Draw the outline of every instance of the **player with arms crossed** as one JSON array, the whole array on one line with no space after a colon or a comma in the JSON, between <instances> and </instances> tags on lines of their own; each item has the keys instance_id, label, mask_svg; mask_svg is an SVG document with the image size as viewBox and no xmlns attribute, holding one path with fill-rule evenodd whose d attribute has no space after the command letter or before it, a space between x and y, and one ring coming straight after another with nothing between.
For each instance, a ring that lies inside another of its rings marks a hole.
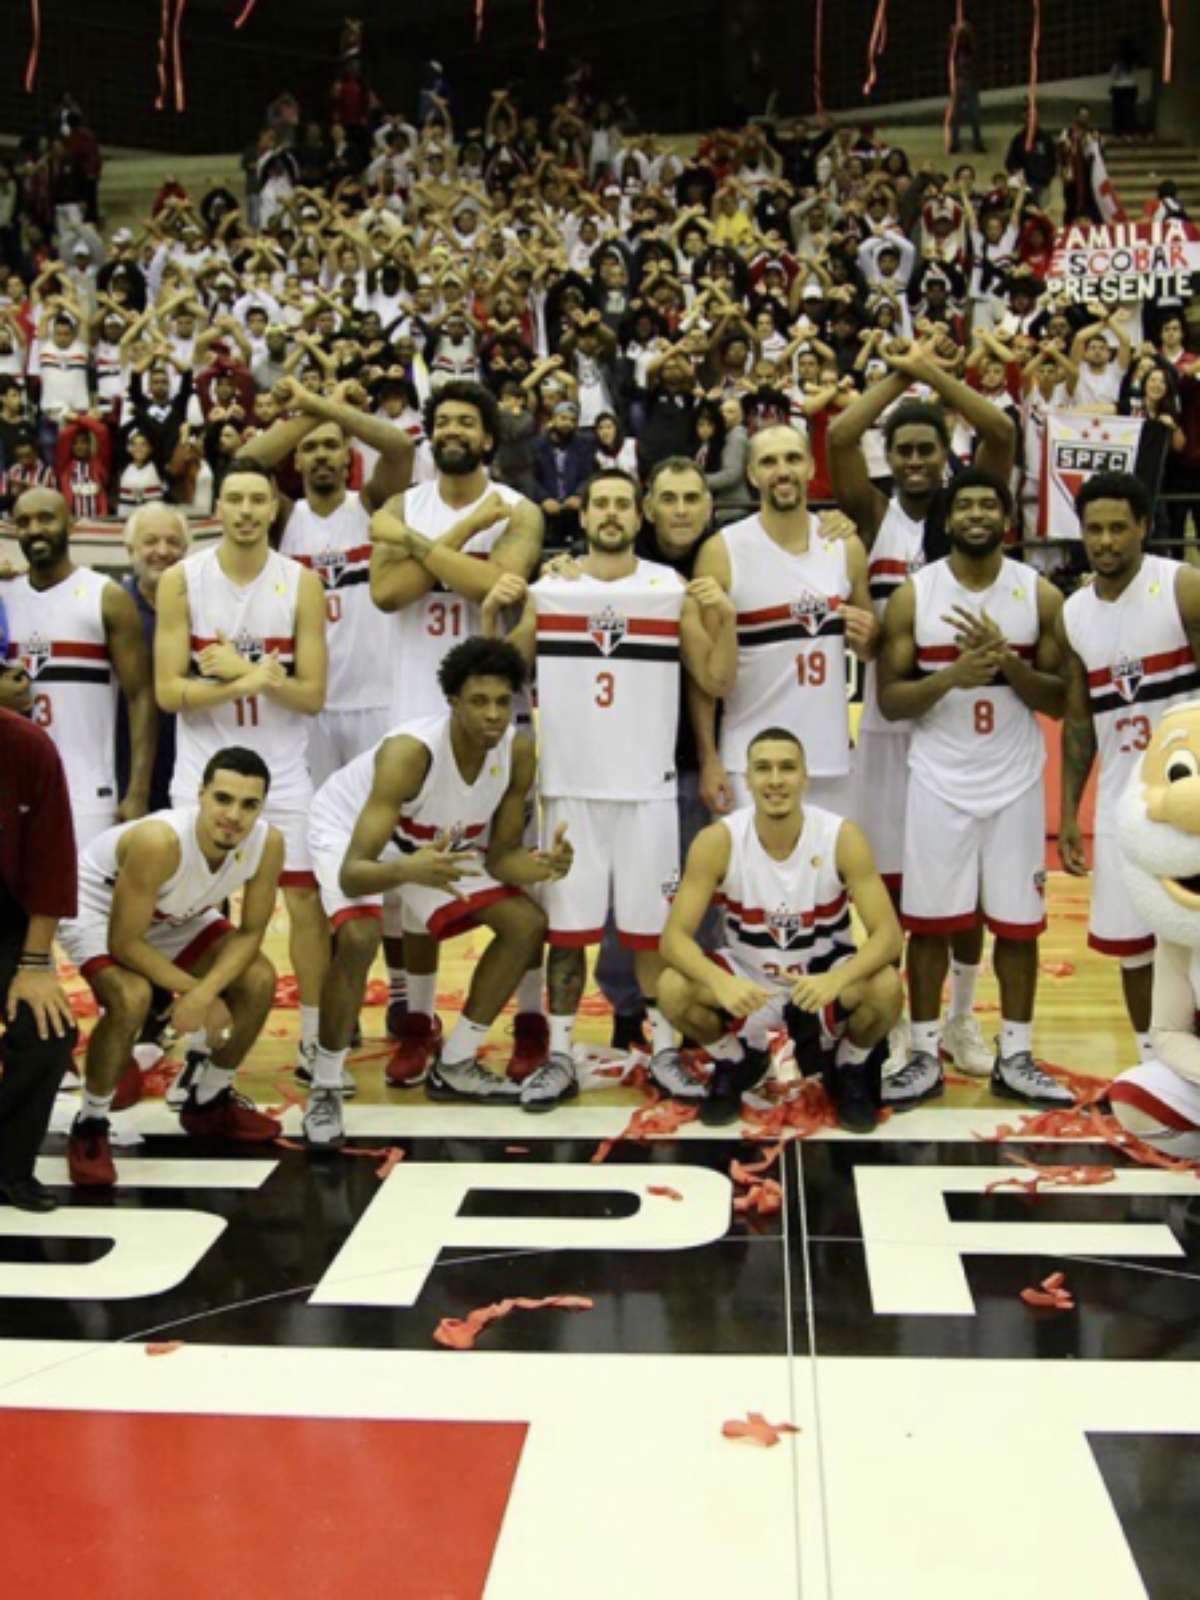
<instances>
[{"instance_id":1,"label":"player with arms crossed","mask_svg":"<svg viewBox=\"0 0 1200 1600\"><path fill-rule=\"evenodd\" d=\"M271 778L264 760L249 748L233 747L216 752L204 769L197 802L113 828L92 841L79 860L79 915L59 928L63 947L88 981L102 1010L88 1043L83 1100L67 1141L71 1180L80 1186L107 1187L117 1181L109 1141L108 1115L116 1085L128 1063L156 986L175 995L170 1018L179 1032L206 1031L213 1054L193 1077L179 1120L188 1134L257 1142L275 1139L282 1128L232 1089L235 1073L264 1026L274 995L275 971L260 949L275 903L284 856L284 838L262 818ZM240 926L235 929L217 908L239 889L243 892Z\"/></svg>"},{"instance_id":2,"label":"player with arms crossed","mask_svg":"<svg viewBox=\"0 0 1200 1600\"><path fill-rule=\"evenodd\" d=\"M995 937L994 962L1000 992L1001 1036L991 1078L992 1092L1052 1107L1073 1104L1071 1093L1035 1062L1032 1052L1032 1019L1037 980L1038 938L1044 927L1044 742L1035 713L1061 717L1064 699L1057 631L1061 597L1033 568L1005 557L1002 544L1013 506L1008 485L980 468L968 468L945 491L945 521L952 554L920 569L888 600L879 668L879 706L887 719L912 721L902 892L902 915L910 936L908 958L912 1045L907 1065L883 1081L883 1102L901 1111L943 1091L939 1014L952 934L976 925L980 908Z\"/></svg>"},{"instance_id":3,"label":"player with arms crossed","mask_svg":"<svg viewBox=\"0 0 1200 1600\"><path fill-rule=\"evenodd\" d=\"M1143 1061L1154 1057L1150 1036L1155 938L1130 901L1121 870L1117 831L1117 804L1158 723L1176 704L1196 698L1200 684L1200 573L1183 563L1143 551L1153 503L1142 481L1131 473L1093 474L1075 498L1083 545L1095 577L1069 597L1062 610L1060 641L1066 669L1066 706L1062 731L1063 774L1059 844L1064 869L1073 876L1085 876L1087 863L1079 821L1079 805L1097 754L1100 763L1088 945L1119 960L1125 1003Z\"/></svg>"},{"instance_id":4,"label":"player with arms crossed","mask_svg":"<svg viewBox=\"0 0 1200 1600\"><path fill-rule=\"evenodd\" d=\"M747 749L747 782L753 802L706 827L693 844L663 937L659 1004L677 1027L703 1043L716 1063L700 1119L717 1126L737 1119L742 1094L764 1078L771 1064L768 1051L738 1039L749 1020L769 1030L788 1026L801 1070L819 1069L842 1128L861 1134L876 1127L887 1035L902 1007L902 991L896 964L903 944L899 923L865 837L857 825L804 801L807 778L803 746L787 728L765 728L752 738ZM725 944L710 959L696 942L695 932L714 898L725 907ZM855 911L867 936L856 951L849 921Z\"/></svg>"}]
</instances>

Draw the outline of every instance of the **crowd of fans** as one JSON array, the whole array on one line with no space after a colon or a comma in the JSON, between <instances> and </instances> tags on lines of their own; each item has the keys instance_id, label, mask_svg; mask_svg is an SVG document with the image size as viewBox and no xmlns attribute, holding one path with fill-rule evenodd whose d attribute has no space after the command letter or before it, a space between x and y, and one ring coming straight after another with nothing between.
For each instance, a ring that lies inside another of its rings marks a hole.
<instances>
[{"instance_id":1,"label":"crowd of fans","mask_svg":"<svg viewBox=\"0 0 1200 1600\"><path fill-rule=\"evenodd\" d=\"M1060 176L1066 216L1099 219L1087 181L1088 155L1100 142L1084 107L1058 140L1014 135L1000 171L962 162L947 174L862 129L814 119L766 121L705 134L690 153L633 126L628 108L593 95L585 71L573 75L549 118L530 116L508 89L494 91L482 128L458 127L441 67L432 62L413 119L380 104L351 46L323 117L308 116L290 94L273 102L257 145L244 156L245 196L218 182L196 195L168 179L143 224L101 235L97 206L100 149L73 102L65 100L46 148L31 140L0 168L0 239L7 275L0 298L0 511L28 484L58 485L77 516L122 516L157 498L203 517L242 442L277 419L285 377L392 418L419 441L417 480L434 470L421 434L423 402L450 378L480 379L499 399L504 429L493 475L541 504L551 548L576 535L579 488L596 466L616 463L643 476L666 455L689 454L703 466L722 525L754 509L744 469L749 439L763 425L786 419L807 429L817 466L810 499L831 501L824 440L831 420L913 343L1013 413L1023 445L1014 485L1033 536L1043 420L1047 409L1139 414L1160 425L1163 484L1177 535L1200 488L1200 402L1183 303L1122 304L1100 317L1045 290L1057 225L1048 208ZM976 443L963 419L949 417L955 457L969 461ZM1155 216L1183 214L1169 182L1149 208ZM885 478L881 428L867 444L878 478Z\"/></svg>"}]
</instances>

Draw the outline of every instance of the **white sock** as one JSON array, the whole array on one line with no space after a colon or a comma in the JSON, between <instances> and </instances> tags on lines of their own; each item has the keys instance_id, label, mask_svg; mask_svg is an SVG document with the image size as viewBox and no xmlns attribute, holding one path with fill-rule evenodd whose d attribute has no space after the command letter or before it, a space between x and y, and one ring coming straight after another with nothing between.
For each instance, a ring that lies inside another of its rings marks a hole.
<instances>
[{"instance_id":1,"label":"white sock","mask_svg":"<svg viewBox=\"0 0 1200 1600\"><path fill-rule=\"evenodd\" d=\"M562 1015L550 1014L548 1018L549 1034L549 1053L570 1055L572 1034L575 1018L574 1014Z\"/></svg>"},{"instance_id":2,"label":"white sock","mask_svg":"<svg viewBox=\"0 0 1200 1600\"><path fill-rule=\"evenodd\" d=\"M1152 1045L1150 1032L1135 1032L1140 1061L1145 1062L1156 1059L1156 1053Z\"/></svg>"},{"instance_id":3,"label":"white sock","mask_svg":"<svg viewBox=\"0 0 1200 1600\"><path fill-rule=\"evenodd\" d=\"M490 1024L475 1023L462 1014L458 1019L442 1051L442 1058L445 1065L460 1064L474 1060L487 1038Z\"/></svg>"},{"instance_id":4,"label":"white sock","mask_svg":"<svg viewBox=\"0 0 1200 1600\"><path fill-rule=\"evenodd\" d=\"M741 1059L743 1054L743 1047L738 1037L732 1033L726 1033L717 1040L704 1046L706 1052L713 1061L737 1061Z\"/></svg>"},{"instance_id":5,"label":"white sock","mask_svg":"<svg viewBox=\"0 0 1200 1600\"><path fill-rule=\"evenodd\" d=\"M941 1025L939 1020L928 1022L918 1022L914 1020L911 1024L911 1042L910 1049L913 1054L922 1053L930 1055L936 1059L939 1053L941 1034Z\"/></svg>"},{"instance_id":6,"label":"white sock","mask_svg":"<svg viewBox=\"0 0 1200 1600\"><path fill-rule=\"evenodd\" d=\"M408 972L407 977L407 999L409 1013L420 1013L433 1017L435 1010L437 991L437 974L424 975Z\"/></svg>"},{"instance_id":7,"label":"white sock","mask_svg":"<svg viewBox=\"0 0 1200 1600\"><path fill-rule=\"evenodd\" d=\"M865 1062L869 1057L874 1046L858 1046L846 1035L841 1041L837 1048L836 1061L838 1065L856 1065Z\"/></svg>"},{"instance_id":8,"label":"white sock","mask_svg":"<svg viewBox=\"0 0 1200 1600\"><path fill-rule=\"evenodd\" d=\"M647 1014L650 1025L652 1054L657 1054L662 1051L676 1048L675 1028L653 1002L647 1004Z\"/></svg>"},{"instance_id":9,"label":"white sock","mask_svg":"<svg viewBox=\"0 0 1200 1600\"><path fill-rule=\"evenodd\" d=\"M388 983L388 995L389 1003L404 1003L407 999L407 974L405 969L389 966L387 967Z\"/></svg>"},{"instance_id":10,"label":"white sock","mask_svg":"<svg viewBox=\"0 0 1200 1600\"><path fill-rule=\"evenodd\" d=\"M981 966L962 963L952 959L950 971L950 990L949 1017L955 1018L972 1014L977 983Z\"/></svg>"},{"instance_id":11,"label":"white sock","mask_svg":"<svg viewBox=\"0 0 1200 1600\"><path fill-rule=\"evenodd\" d=\"M185 1058L187 1053L198 1053L206 1055L211 1053L206 1030L201 1029L188 1035L185 1044Z\"/></svg>"},{"instance_id":12,"label":"white sock","mask_svg":"<svg viewBox=\"0 0 1200 1600\"><path fill-rule=\"evenodd\" d=\"M344 1064L348 1054L348 1049L328 1050L318 1045L312 1063L312 1085L330 1088L340 1087L344 1079Z\"/></svg>"},{"instance_id":13,"label":"white sock","mask_svg":"<svg viewBox=\"0 0 1200 1600\"><path fill-rule=\"evenodd\" d=\"M754 1014L746 1020L739 1036L742 1045L746 1048L759 1051L769 1049L771 1029L768 1020L770 1013L764 1010Z\"/></svg>"},{"instance_id":14,"label":"white sock","mask_svg":"<svg viewBox=\"0 0 1200 1600\"><path fill-rule=\"evenodd\" d=\"M302 1005L299 1006L300 1020L300 1048L303 1053L310 1054L318 1048L319 1006Z\"/></svg>"},{"instance_id":15,"label":"white sock","mask_svg":"<svg viewBox=\"0 0 1200 1600\"><path fill-rule=\"evenodd\" d=\"M517 986L515 993L516 1010L518 1014L543 1014L543 973L540 965L526 971Z\"/></svg>"},{"instance_id":16,"label":"white sock","mask_svg":"<svg viewBox=\"0 0 1200 1600\"><path fill-rule=\"evenodd\" d=\"M82 1092L79 1115L79 1120L107 1120L115 1094L115 1090L98 1095L85 1086Z\"/></svg>"},{"instance_id":17,"label":"white sock","mask_svg":"<svg viewBox=\"0 0 1200 1600\"><path fill-rule=\"evenodd\" d=\"M196 1080L193 1092L197 1103L201 1105L208 1104L226 1089L232 1086L235 1076L235 1069L224 1069L217 1066L209 1059Z\"/></svg>"},{"instance_id":18,"label":"white sock","mask_svg":"<svg viewBox=\"0 0 1200 1600\"><path fill-rule=\"evenodd\" d=\"M1032 1022L1018 1022L1001 1019L1000 1053L1003 1058L1019 1053L1032 1051L1032 1040L1033 1026Z\"/></svg>"}]
</instances>

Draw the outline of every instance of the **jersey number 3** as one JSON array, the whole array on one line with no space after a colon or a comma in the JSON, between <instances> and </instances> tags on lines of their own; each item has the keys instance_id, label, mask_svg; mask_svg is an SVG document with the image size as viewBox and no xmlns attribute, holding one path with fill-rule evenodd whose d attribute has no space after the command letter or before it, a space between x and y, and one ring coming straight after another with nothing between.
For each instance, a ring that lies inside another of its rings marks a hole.
<instances>
[{"instance_id":1,"label":"jersey number 3","mask_svg":"<svg viewBox=\"0 0 1200 1600\"><path fill-rule=\"evenodd\" d=\"M614 673L607 671L599 671L596 677L596 692L594 698L595 706L602 708L609 708L614 704L615 690L615 682Z\"/></svg>"}]
</instances>

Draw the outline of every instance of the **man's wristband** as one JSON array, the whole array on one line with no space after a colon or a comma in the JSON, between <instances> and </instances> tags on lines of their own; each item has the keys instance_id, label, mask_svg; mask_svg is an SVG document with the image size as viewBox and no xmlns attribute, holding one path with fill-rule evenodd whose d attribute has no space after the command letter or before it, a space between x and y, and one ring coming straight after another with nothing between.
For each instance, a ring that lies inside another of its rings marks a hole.
<instances>
[{"instance_id":1,"label":"man's wristband","mask_svg":"<svg viewBox=\"0 0 1200 1600\"><path fill-rule=\"evenodd\" d=\"M22 951L18 957L17 966L17 971L52 971L54 967L53 956L49 953Z\"/></svg>"}]
</instances>

